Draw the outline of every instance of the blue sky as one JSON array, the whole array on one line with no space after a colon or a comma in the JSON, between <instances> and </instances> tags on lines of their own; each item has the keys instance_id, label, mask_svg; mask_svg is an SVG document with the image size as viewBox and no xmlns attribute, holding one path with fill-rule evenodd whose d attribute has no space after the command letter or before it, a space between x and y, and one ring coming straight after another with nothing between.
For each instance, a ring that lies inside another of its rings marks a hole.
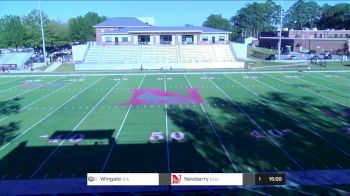
<instances>
[{"instance_id":1,"label":"blue sky","mask_svg":"<svg viewBox=\"0 0 350 196\"><path fill-rule=\"evenodd\" d=\"M104 15L108 17L129 16L148 16L155 17L156 25L161 26L183 26L184 24L201 25L210 14L220 14L224 17L229 19L232 16L242 7L246 4L253 1L244 1L234 0L218 1L214 0L210 1L145 1L92 1L51 1L45 0L41 2L42 10L47 13L50 19L58 19L64 21L72 17L85 14L89 11L94 11L100 15ZM24 16L25 15L34 9L38 9L39 5L38 1L4 1L0 0L0 17L11 14ZM322 0L324 1L318 1L320 5L327 3L332 5L338 3L347 1L336 1L332 0L328 1ZM284 0L284 6L286 10L296 1L290 0ZM260 0L259 2L264 2ZM280 3L280 1L275 2Z\"/></svg>"}]
</instances>

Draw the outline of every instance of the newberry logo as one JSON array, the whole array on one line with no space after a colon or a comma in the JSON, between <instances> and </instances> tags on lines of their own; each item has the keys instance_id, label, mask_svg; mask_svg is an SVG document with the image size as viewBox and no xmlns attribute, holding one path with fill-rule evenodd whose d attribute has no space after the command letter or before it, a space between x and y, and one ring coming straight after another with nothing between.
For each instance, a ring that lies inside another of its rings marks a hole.
<instances>
[{"instance_id":1,"label":"newberry logo","mask_svg":"<svg viewBox=\"0 0 350 196\"><path fill-rule=\"evenodd\" d=\"M183 175L178 175L172 174L174 175L170 175L172 176L172 180L171 184L177 184L181 183L181 176Z\"/></svg>"},{"instance_id":2,"label":"newberry logo","mask_svg":"<svg viewBox=\"0 0 350 196\"><path fill-rule=\"evenodd\" d=\"M176 104L199 104L203 103L203 100L199 92L200 89L192 88L181 89L185 91L187 95L180 94L167 91L160 89L135 89L133 92L132 98L126 103L121 104L123 105L152 105L157 104L155 105Z\"/></svg>"}]
</instances>

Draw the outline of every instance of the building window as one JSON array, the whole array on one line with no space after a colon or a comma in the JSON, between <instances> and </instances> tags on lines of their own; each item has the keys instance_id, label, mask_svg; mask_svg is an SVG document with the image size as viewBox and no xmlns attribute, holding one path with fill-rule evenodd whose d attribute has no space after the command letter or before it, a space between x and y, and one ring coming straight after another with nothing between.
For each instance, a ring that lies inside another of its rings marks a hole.
<instances>
[{"instance_id":1,"label":"building window","mask_svg":"<svg viewBox=\"0 0 350 196\"><path fill-rule=\"evenodd\" d=\"M340 34L340 38L344 37L343 36L343 34Z\"/></svg>"},{"instance_id":2,"label":"building window","mask_svg":"<svg viewBox=\"0 0 350 196\"><path fill-rule=\"evenodd\" d=\"M105 42L112 42L112 37L105 37Z\"/></svg>"},{"instance_id":3,"label":"building window","mask_svg":"<svg viewBox=\"0 0 350 196\"><path fill-rule=\"evenodd\" d=\"M182 35L182 43L185 44L194 44L194 35Z\"/></svg>"},{"instance_id":4,"label":"building window","mask_svg":"<svg viewBox=\"0 0 350 196\"><path fill-rule=\"evenodd\" d=\"M203 36L202 39L202 41L208 41L208 36Z\"/></svg>"},{"instance_id":5,"label":"building window","mask_svg":"<svg viewBox=\"0 0 350 196\"><path fill-rule=\"evenodd\" d=\"M335 34L334 37L337 38L338 38L338 34Z\"/></svg>"},{"instance_id":6,"label":"building window","mask_svg":"<svg viewBox=\"0 0 350 196\"><path fill-rule=\"evenodd\" d=\"M160 37L160 44L171 44L172 40L172 35L160 35L159 39Z\"/></svg>"},{"instance_id":7,"label":"building window","mask_svg":"<svg viewBox=\"0 0 350 196\"><path fill-rule=\"evenodd\" d=\"M320 34L320 38L324 37L323 36L323 34Z\"/></svg>"},{"instance_id":8,"label":"building window","mask_svg":"<svg viewBox=\"0 0 350 196\"><path fill-rule=\"evenodd\" d=\"M128 37L122 37L122 42L128 42Z\"/></svg>"},{"instance_id":9,"label":"building window","mask_svg":"<svg viewBox=\"0 0 350 196\"><path fill-rule=\"evenodd\" d=\"M314 34L314 38L317 38L317 34Z\"/></svg>"},{"instance_id":10,"label":"building window","mask_svg":"<svg viewBox=\"0 0 350 196\"><path fill-rule=\"evenodd\" d=\"M103 33L104 31L103 27L101 30L100 28L100 32Z\"/></svg>"},{"instance_id":11,"label":"building window","mask_svg":"<svg viewBox=\"0 0 350 196\"><path fill-rule=\"evenodd\" d=\"M349 34L346 34L346 37L349 37Z\"/></svg>"},{"instance_id":12,"label":"building window","mask_svg":"<svg viewBox=\"0 0 350 196\"><path fill-rule=\"evenodd\" d=\"M150 42L150 35L138 35L138 44L141 45L148 45Z\"/></svg>"},{"instance_id":13,"label":"building window","mask_svg":"<svg viewBox=\"0 0 350 196\"><path fill-rule=\"evenodd\" d=\"M219 36L219 41L225 41L225 36Z\"/></svg>"}]
</instances>

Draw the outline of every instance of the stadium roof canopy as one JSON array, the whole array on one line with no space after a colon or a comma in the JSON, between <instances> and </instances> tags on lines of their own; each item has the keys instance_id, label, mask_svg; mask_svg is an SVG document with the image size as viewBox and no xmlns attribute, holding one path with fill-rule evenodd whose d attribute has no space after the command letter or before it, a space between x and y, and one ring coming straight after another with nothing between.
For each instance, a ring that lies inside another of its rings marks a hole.
<instances>
[{"instance_id":1,"label":"stadium roof canopy","mask_svg":"<svg viewBox=\"0 0 350 196\"><path fill-rule=\"evenodd\" d=\"M102 33L100 34L121 34L140 33L168 33L183 32L187 32L196 33L194 32L203 33L231 33L231 32L218 29L211 28L207 27L171 27L173 26L165 27L153 27L147 26L149 27L129 27L118 29L116 29Z\"/></svg>"},{"instance_id":2,"label":"stadium roof canopy","mask_svg":"<svg viewBox=\"0 0 350 196\"><path fill-rule=\"evenodd\" d=\"M97 24L94 26L92 27L149 27L149 25L147 23L143 22L140 20L134 17L112 17L114 18L110 18L102 22Z\"/></svg>"}]
</instances>

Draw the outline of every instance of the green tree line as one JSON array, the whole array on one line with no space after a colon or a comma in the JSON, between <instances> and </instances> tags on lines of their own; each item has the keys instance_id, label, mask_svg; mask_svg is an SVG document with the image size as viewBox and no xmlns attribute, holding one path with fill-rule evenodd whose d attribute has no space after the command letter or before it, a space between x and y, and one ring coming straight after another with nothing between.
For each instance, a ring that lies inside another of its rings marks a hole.
<instances>
[{"instance_id":1,"label":"green tree line","mask_svg":"<svg viewBox=\"0 0 350 196\"><path fill-rule=\"evenodd\" d=\"M255 2L247 4L236 12L231 18L227 19L220 15L212 14L203 22L203 26L226 30L232 32L230 39L233 40L241 36L252 36L257 37L261 31L267 31L276 30L280 22L280 16L281 6L272 0L267 0L264 2ZM315 1L298 0L287 10L283 10L283 27L297 29L301 29L305 27L311 28L316 27L320 29L350 29L350 3L340 3L332 6L327 4L321 6ZM86 42L95 40L95 31L93 26L102 21L106 20L106 16L100 16L93 12L89 12L83 16L78 16L70 19L66 22L51 19L44 13L42 13L45 36L47 46L51 46L64 45L73 42ZM0 48L13 47L42 47L39 11L34 10L25 16L6 15L0 19ZM185 26L192 26L189 23Z\"/></svg>"},{"instance_id":2,"label":"green tree line","mask_svg":"<svg viewBox=\"0 0 350 196\"><path fill-rule=\"evenodd\" d=\"M234 39L241 36L251 36L258 37L260 32L265 31L277 30L277 28L280 24L280 18L281 6L274 1L270 0L265 1L267 2L259 3L256 2L247 4L236 12L237 13L229 19L224 18L220 15L211 14L203 24L205 26L229 31L233 32L231 38ZM282 10L283 23L283 27L291 29L300 30L305 27L307 28L330 29L350 29L350 3L340 3L333 6L326 4L321 6L315 1L298 0L287 10Z\"/></svg>"},{"instance_id":3,"label":"green tree line","mask_svg":"<svg viewBox=\"0 0 350 196\"><path fill-rule=\"evenodd\" d=\"M66 23L58 20L50 20L46 14L42 12L42 17L45 36L45 43L47 47L65 45L74 42L86 42L95 40L95 32L93 25L105 20L106 18L93 12L89 12L83 16L79 16L68 20ZM20 16L8 15L0 18L0 48L4 48L11 47L15 48L24 47L42 47L42 41L40 19L40 14L39 10L33 10L28 15L21 17Z\"/></svg>"}]
</instances>

